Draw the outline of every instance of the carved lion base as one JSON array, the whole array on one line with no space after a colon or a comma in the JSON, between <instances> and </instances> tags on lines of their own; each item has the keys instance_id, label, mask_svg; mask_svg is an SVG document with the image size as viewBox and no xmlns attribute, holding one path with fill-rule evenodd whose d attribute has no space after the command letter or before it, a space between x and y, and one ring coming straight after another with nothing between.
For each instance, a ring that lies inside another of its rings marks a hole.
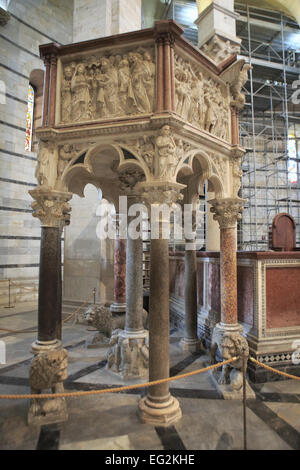
<instances>
[{"instance_id":1,"label":"carved lion base","mask_svg":"<svg viewBox=\"0 0 300 470\"><path fill-rule=\"evenodd\" d=\"M142 421L142 422L156 426L161 426L166 427L176 423L181 419L182 415L180 405L177 399L170 395L168 400L161 403L157 403L151 400L151 398L147 397L142 398L139 402L139 415Z\"/></svg>"},{"instance_id":2,"label":"carved lion base","mask_svg":"<svg viewBox=\"0 0 300 470\"><path fill-rule=\"evenodd\" d=\"M64 393L63 380L67 379L67 351L64 349L57 349L39 353L33 358L30 369L30 388L31 394L52 393ZM65 398L41 399L35 398L31 400L28 416L28 425L40 425L52 424L66 421L68 418L67 408Z\"/></svg>"},{"instance_id":3,"label":"carved lion base","mask_svg":"<svg viewBox=\"0 0 300 470\"><path fill-rule=\"evenodd\" d=\"M112 335L114 330L121 329L123 330L125 328L125 324L126 316L125 312L117 312L112 310L111 306L105 305L91 305L86 311L84 315L87 323L92 326L98 330L87 343L87 348L99 348L108 346ZM145 328L148 314L146 310L143 310L143 322Z\"/></svg>"},{"instance_id":4,"label":"carved lion base","mask_svg":"<svg viewBox=\"0 0 300 470\"><path fill-rule=\"evenodd\" d=\"M123 380L125 380L148 377L149 361L149 354L148 331L145 330L136 334L128 333L125 331L117 328L113 333L109 345L110 347L107 354L107 363L106 368L111 371L121 376Z\"/></svg>"},{"instance_id":5,"label":"carved lion base","mask_svg":"<svg viewBox=\"0 0 300 470\"><path fill-rule=\"evenodd\" d=\"M211 377L214 384L224 399L243 399L243 361L242 356L245 355L247 361L249 354L249 349L247 341L241 333L242 329L240 325L227 325L220 323L218 323L213 331L211 347L211 360L212 364L216 364L219 360L223 361L235 357L239 358L233 363L223 366L221 371L217 370L211 371ZM247 398L255 398L255 394L246 379L246 394Z\"/></svg>"}]
</instances>

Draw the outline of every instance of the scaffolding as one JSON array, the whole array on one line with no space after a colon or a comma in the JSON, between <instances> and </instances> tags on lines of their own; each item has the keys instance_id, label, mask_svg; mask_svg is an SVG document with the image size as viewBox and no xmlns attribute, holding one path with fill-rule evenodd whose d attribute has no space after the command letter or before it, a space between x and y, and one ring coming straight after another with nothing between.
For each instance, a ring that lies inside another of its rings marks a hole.
<instances>
[{"instance_id":1,"label":"scaffolding","mask_svg":"<svg viewBox=\"0 0 300 470\"><path fill-rule=\"evenodd\" d=\"M237 22L237 36L242 39L240 58L244 58L252 67L249 74L249 79L245 86L246 102L245 108L240 114L240 134L241 144L246 150L242 165L243 174L241 189L239 195L247 200L242 219L238 228L238 250L267 250L269 229L276 214L288 211L294 218L297 226L296 241L300 244L300 202L299 198L300 184L299 164L300 148L300 98L293 103L296 91L295 86L300 87L296 82L300 77L300 31L297 23L284 15L274 11L242 4L237 1L234 8L239 15ZM183 0L167 1L167 16L175 20L184 27L186 38L197 45L197 27L193 22L197 17L197 8L195 2Z\"/></svg>"},{"instance_id":2,"label":"scaffolding","mask_svg":"<svg viewBox=\"0 0 300 470\"><path fill-rule=\"evenodd\" d=\"M280 13L247 6L236 3L235 7L240 16L237 25L237 35L242 39L241 56L252 65L249 76L249 80L245 86L246 104L240 115L240 132L241 144L247 150L242 164L243 174L240 196L248 200L239 227L239 250L268 250L268 233L274 216L282 211L293 215L297 225L297 242L300 242L300 203L299 199L300 177L299 173L300 137L300 122L299 105L294 104L293 96L295 92L295 83L300 73L300 32L297 24ZM296 151L292 152L294 146Z\"/></svg>"}]
</instances>

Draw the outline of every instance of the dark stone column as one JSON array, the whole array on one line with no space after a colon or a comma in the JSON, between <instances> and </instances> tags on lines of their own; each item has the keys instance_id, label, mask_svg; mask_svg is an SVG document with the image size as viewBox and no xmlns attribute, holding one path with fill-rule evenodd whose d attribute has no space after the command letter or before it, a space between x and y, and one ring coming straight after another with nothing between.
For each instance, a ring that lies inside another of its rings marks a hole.
<instances>
[{"instance_id":1,"label":"dark stone column","mask_svg":"<svg viewBox=\"0 0 300 470\"><path fill-rule=\"evenodd\" d=\"M43 343L48 342L57 343L57 336L58 322L60 314L59 310L60 302L59 297L61 293L59 286L59 281L61 281L61 276L59 276L59 258L61 251L60 247L61 239L61 231L59 227L51 227L41 226L41 233L40 259L39 282L38 315L38 339L37 343Z\"/></svg>"},{"instance_id":2,"label":"dark stone column","mask_svg":"<svg viewBox=\"0 0 300 470\"><path fill-rule=\"evenodd\" d=\"M157 380L169 377L169 332L170 328L169 319L169 258L168 239L151 239L151 244L150 253L151 257L150 278L150 301L149 324L149 381ZM169 393L169 383L164 383L149 387L148 396L140 400L139 405L141 419L146 423L163 426L169 425L177 421L181 418L181 410L178 401Z\"/></svg>"},{"instance_id":3,"label":"dark stone column","mask_svg":"<svg viewBox=\"0 0 300 470\"><path fill-rule=\"evenodd\" d=\"M127 251L126 274L126 310L125 331L128 333L140 333L143 329L143 267L143 243L141 238L134 240L128 237L127 242Z\"/></svg>"},{"instance_id":4,"label":"dark stone column","mask_svg":"<svg viewBox=\"0 0 300 470\"><path fill-rule=\"evenodd\" d=\"M61 317L61 237L62 227L69 222L71 208L67 201L72 198L71 194L52 190L41 186L29 192L35 200L32 204L33 216L41 219L41 234L40 257L38 313L38 332L37 339L32 346L32 351L35 356L32 361L30 369L30 384L32 393L40 393L44 390L51 390L55 392L63 392L63 382L67 377L67 351L61 346L61 332L62 328ZM67 411L65 399L61 398L54 398L46 401L35 399L31 401L28 417L28 424L41 425L65 421L67 417Z\"/></svg>"},{"instance_id":5,"label":"dark stone column","mask_svg":"<svg viewBox=\"0 0 300 470\"><path fill-rule=\"evenodd\" d=\"M121 313L125 313L126 309L126 240L119 237L119 233L117 231L115 242L114 272L114 303L110 306L111 312Z\"/></svg>"}]
</instances>

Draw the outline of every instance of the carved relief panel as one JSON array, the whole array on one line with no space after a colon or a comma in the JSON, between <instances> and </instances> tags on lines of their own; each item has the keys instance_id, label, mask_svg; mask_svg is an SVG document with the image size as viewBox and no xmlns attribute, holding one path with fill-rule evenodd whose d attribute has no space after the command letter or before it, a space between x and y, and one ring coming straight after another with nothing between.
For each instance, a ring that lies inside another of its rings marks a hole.
<instances>
[{"instance_id":1,"label":"carved relief panel","mask_svg":"<svg viewBox=\"0 0 300 470\"><path fill-rule=\"evenodd\" d=\"M182 118L195 126L208 132L224 140L229 141L230 137L230 107L229 90L227 86L219 81L210 74L210 72L187 60L175 53L175 110Z\"/></svg>"},{"instance_id":2,"label":"carved relief panel","mask_svg":"<svg viewBox=\"0 0 300 470\"><path fill-rule=\"evenodd\" d=\"M73 123L139 114L150 113L154 110L155 90L155 70L154 47L129 49L124 52L104 52L100 55L91 56L77 61L62 63L61 92L61 123Z\"/></svg>"}]
</instances>

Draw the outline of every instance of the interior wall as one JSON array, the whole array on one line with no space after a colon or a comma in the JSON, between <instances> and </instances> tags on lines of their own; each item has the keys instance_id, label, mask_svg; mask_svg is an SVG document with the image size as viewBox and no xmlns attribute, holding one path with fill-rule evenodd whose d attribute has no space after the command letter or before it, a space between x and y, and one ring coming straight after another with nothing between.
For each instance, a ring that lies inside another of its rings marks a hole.
<instances>
[{"instance_id":1,"label":"interior wall","mask_svg":"<svg viewBox=\"0 0 300 470\"><path fill-rule=\"evenodd\" d=\"M68 43L72 41L73 9L73 0L10 0L8 7L10 18L7 24L0 26L0 73L1 89L5 89L5 99L1 99L0 108L1 119L0 124L0 231L0 306L7 303L8 283L5 279L11 279L19 285L12 288L13 301L33 300L37 298L37 284L39 260L40 232L40 222L32 217L31 205L32 199L28 193L36 184L35 173L37 152L25 152L25 134L28 86L32 70L43 70L44 66L39 57L39 45L55 41L59 43ZM24 284L28 287L36 286L32 293L19 287ZM40 97L37 97L37 112L38 110Z\"/></svg>"}]
</instances>

